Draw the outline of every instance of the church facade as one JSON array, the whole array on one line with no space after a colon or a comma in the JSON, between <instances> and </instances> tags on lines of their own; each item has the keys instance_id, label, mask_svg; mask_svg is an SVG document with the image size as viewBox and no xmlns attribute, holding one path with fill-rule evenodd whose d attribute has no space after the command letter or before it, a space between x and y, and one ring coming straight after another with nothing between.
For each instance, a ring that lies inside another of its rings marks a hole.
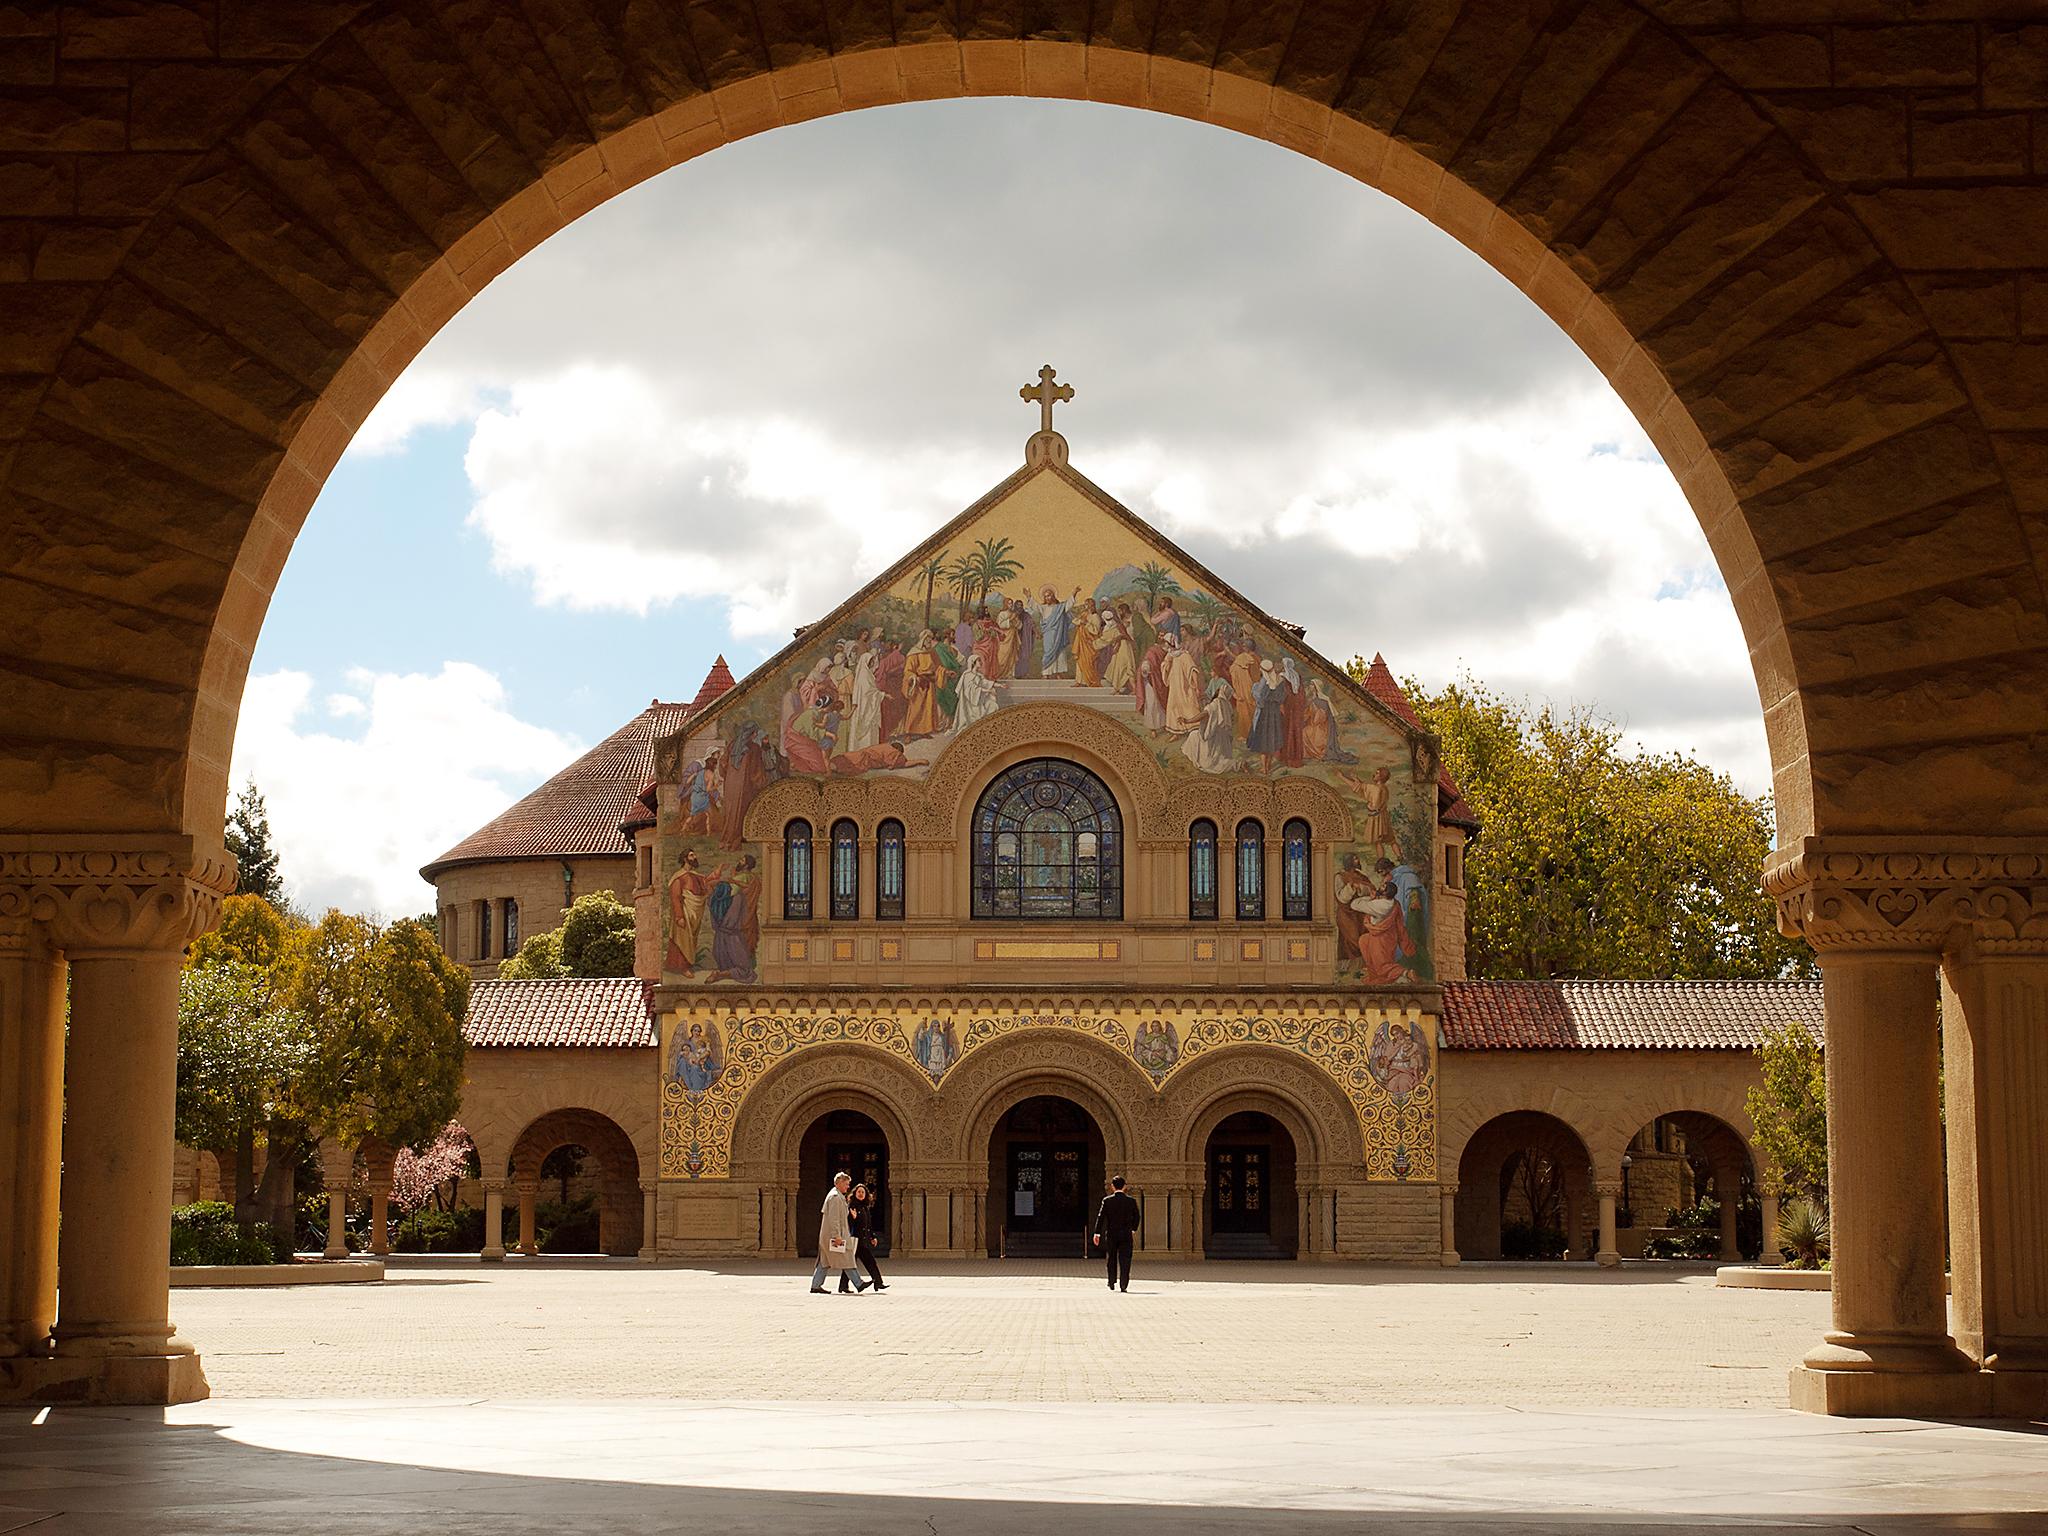
<instances>
[{"instance_id":1,"label":"church facade","mask_svg":"<svg viewBox=\"0 0 2048 1536\"><path fill-rule=\"evenodd\" d=\"M1483 983L1464 980L1464 847L1481 829L1383 661L1357 682L1074 470L1050 420L1050 371L1025 466L736 684L721 662L691 705L656 705L566 774L432 864L446 946L478 971L464 1121L477 1141L490 1205L518 1199L529 1245L539 1159L573 1141L604 1165L606 1248L655 1256L790 1256L807 1252L829 1175L842 1167L878 1188L893 1251L922 1256L1080 1256L1087 1218L1111 1174L1125 1174L1143 1205L1142 1248L1155 1255L1443 1262L1499 1255L1509 1225L1554 1226L1574 1256L1616 1262L1664 1215L1647 1192L1655 1168L1722 1200L1724 1254L1738 1251L1737 1211L1760 1208L1742 1093L1757 1078L1750 1048L1767 1022L1819 1022L1818 988L1801 983ZM640 978L626 982L490 981L493 961L578 872L635 902Z\"/></svg>"}]
</instances>

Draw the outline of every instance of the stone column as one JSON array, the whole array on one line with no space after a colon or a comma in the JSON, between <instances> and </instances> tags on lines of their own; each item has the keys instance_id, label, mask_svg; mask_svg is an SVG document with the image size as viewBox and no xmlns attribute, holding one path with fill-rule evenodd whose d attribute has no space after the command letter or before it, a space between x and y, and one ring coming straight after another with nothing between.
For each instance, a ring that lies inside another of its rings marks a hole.
<instances>
[{"instance_id":1,"label":"stone column","mask_svg":"<svg viewBox=\"0 0 2048 1536\"><path fill-rule=\"evenodd\" d=\"M1583 1219L1584 1213L1579 1180L1568 1174L1564 1180L1563 1200L1565 1209L1564 1218L1566 1246L1564 1258L1570 1260L1576 1249L1583 1258L1584 1230ZM1601 1249L1617 1251L1614 1262L1618 1262L1618 1246L1614 1236L1614 1214L1611 1208L1602 1219L1604 1224L1601 1231Z\"/></svg>"},{"instance_id":2,"label":"stone column","mask_svg":"<svg viewBox=\"0 0 2048 1536\"><path fill-rule=\"evenodd\" d=\"M1761 1249L1758 1261L1760 1265L1775 1266L1781 1262L1778 1244L1779 1196L1772 1191L1760 1191L1759 1197L1761 1221Z\"/></svg>"},{"instance_id":3,"label":"stone column","mask_svg":"<svg viewBox=\"0 0 2048 1536\"><path fill-rule=\"evenodd\" d=\"M1988 1410L1989 1391L1949 1334L1944 1279L1943 1152L1937 1086L1937 959L1985 905L2006 906L2012 897L1983 883L2007 861L1974 846L1860 839L1809 839L1774 856L1764 876L1785 931L1803 933L1819 954L1824 985L1833 1326L1790 1378L1794 1408L1848 1415L1971 1416ZM2048 871L2048 858L2028 861L2036 877Z\"/></svg>"},{"instance_id":4,"label":"stone column","mask_svg":"<svg viewBox=\"0 0 2048 1536\"><path fill-rule=\"evenodd\" d=\"M355 1156L353 1147L331 1140L323 1140L320 1146L320 1159L328 1200L328 1233L323 1258L338 1259L347 1257L346 1232L347 1198L353 1171Z\"/></svg>"},{"instance_id":5,"label":"stone column","mask_svg":"<svg viewBox=\"0 0 2048 1536\"><path fill-rule=\"evenodd\" d=\"M1943 1012L1954 1318L1956 1342L1988 1373L1994 1414L2048 1415L2048 1130L2048 901L2037 887L2026 918L1984 922L1948 963Z\"/></svg>"},{"instance_id":6,"label":"stone column","mask_svg":"<svg viewBox=\"0 0 2048 1536\"><path fill-rule=\"evenodd\" d=\"M0 1230L6 1233L5 1252L0 1254L0 1358L47 1353L56 1307L60 1148L63 1106L65 967L50 945L47 929L24 918L0 919Z\"/></svg>"},{"instance_id":7,"label":"stone column","mask_svg":"<svg viewBox=\"0 0 2048 1536\"><path fill-rule=\"evenodd\" d=\"M1308 1257L1310 1253L1311 1196L1307 1189L1298 1187L1297 1194L1296 1248L1297 1260Z\"/></svg>"},{"instance_id":8,"label":"stone column","mask_svg":"<svg viewBox=\"0 0 2048 1536\"><path fill-rule=\"evenodd\" d=\"M0 850L0 918L25 919L43 931L24 955L61 955L70 972L68 1037L65 1043L58 1293L51 1356L0 1359L0 1389L12 1396L75 1402L167 1404L204 1398L207 1389L197 1356L169 1322L168 1216L173 1172L178 983L184 947L217 919L221 892L232 887L233 866L222 851L187 838L29 839ZM42 1253L31 1238L24 1310L36 1310ZM26 1147L34 1157L51 1130L39 1114L27 1129ZM49 1066L39 1053L28 1081L43 1093Z\"/></svg>"},{"instance_id":9,"label":"stone column","mask_svg":"<svg viewBox=\"0 0 2048 1536\"><path fill-rule=\"evenodd\" d=\"M502 1262L507 1254L502 1241L503 1219L503 1199L508 1181L501 1178L485 1178L483 1182L485 1202L482 1241L479 1256L484 1262Z\"/></svg>"},{"instance_id":10,"label":"stone column","mask_svg":"<svg viewBox=\"0 0 2048 1536\"><path fill-rule=\"evenodd\" d=\"M1617 1246L1616 1223L1617 1202L1621 1192L1619 1181L1596 1181L1593 1187L1598 1201L1598 1248L1594 1256L1596 1263L1602 1267L1618 1267L1622 1259Z\"/></svg>"},{"instance_id":11,"label":"stone column","mask_svg":"<svg viewBox=\"0 0 2048 1536\"><path fill-rule=\"evenodd\" d=\"M1457 1183L1445 1183L1439 1185L1440 1201L1440 1264L1445 1267L1457 1266L1461 1261L1456 1242L1456 1197L1459 1189Z\"/></svg>"},{"instance_id":12,"label":"stone column","mask_svg":"<svg viewBox=\"0 0 2048 1536\"><path fill-rule=\"evenodd\" d=\"M395 1170L396 1149L371 1140L363 1148L370 1201L370 1223L369 1252L376 1257L385 1257L390 1253L389 1218L389 1203Z\"/></svg>"},{"instance_id":13,"label":"stone column","mask_svg":"<svg viewBox=\"0 0 2048 1536\"><path fill-rule=\"evenodd\" d=\"M1713 1173L1715 1195L1719 1207L1720 1247L1719 1257L1722 1263L1738 1263L1741 1258L1738 1233L1738 1209L1740 1194L1740 1176L1738 1171L1727 1167L1717 1167Z\"/></svg>"},{"instance_id":14,"label":"stone column","mask_svg":"<svg viewBox=\"0 0 2048 1536\"><path fill-rule=\"evenodd\" d=\"M518 1196L518 1212L519 1234L517 1251L524 1256L537 1257L536 1213L538 1185L537 1181L521 1179L514 1182Z\"/></svg>"},{"instance_id":15,"label":"stone column","mask_svg":"<svg viewBox=\"0 0 2048 1536\"><path fill-rule=\"evenodd\" d=\"M642 1243L637 1256L643 1261L652 1262L657 1256L658 1182L643 1182L640 1187L643 1195L642 1230Z\"/></svg>"}]
</instances>

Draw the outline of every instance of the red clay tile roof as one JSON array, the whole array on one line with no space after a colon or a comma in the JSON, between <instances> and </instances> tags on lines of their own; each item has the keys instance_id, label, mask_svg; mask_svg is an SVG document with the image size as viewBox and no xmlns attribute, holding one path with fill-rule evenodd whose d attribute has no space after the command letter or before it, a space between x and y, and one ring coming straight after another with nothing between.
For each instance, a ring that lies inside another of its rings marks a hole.
<instances>
[{"instance_id":1,"label":"red clay tile roof","mask_svg":"<svg viewBox=\"0 0 2048 1536\"><path fill-rule=\"evenodd\" d=\"M636 978L569 978L536 980L480 980L471 985L469 1012L463 1034L471 1047L650 1047L659 1043L652 1002L653 983Z\"/></svg>"},{"instance_id":2,"label":"red clay tile roof","mask_svg":"<svg viewBox=\"0 0 2048 1536\"><path fill-rule=\"evenodd\" d=\"M421 868L422 878L432 883L440 872L458 865L500 859L632 854L633 844L620 828L632 812L641 789L654 775L654 744L659 737L676 731L691 712L685 705L656 701L621 729L485 825Z\"/></svg>"},{"instance_id":3,"label":"red clay tile roof","mask_svg":"<svg viewBox=\"0 0 2048 1536\"><path fill-rule=\"evenodd\" d=\"M1443 983L1442 1045L1447 1049L1749 1049L1760 1043L1765 1025L1804 1024L1819 1035L1822 1017L1821 983L1817 980L1638 981L1616 980L1504 981L1473 980Z\"/></svg>"},{"instance_id":4,"label":"red clay tile roof","mask_svg":"<svg viewBox=\"0 0 2048 1536\"><path fill-rule=\"evenodd\" d=\"M1376 652L1364 680L1365 689L1417 731L1427 730L1381 655ZM1439 768L1439 821L1476 831L1481 829L1475 812L1448 771Z\"/></svg>"},{"instance_id":5,"label":"red clay tile roof","mask_svg":"<svg viewBox=\"0 0 2048 1536\"><path fill-rule=\"evenodd\" d=\"M658 805L658 781L650 779L635 798L621 823L620 831L630 844L638 830L656 825Z\"/></svg>"},{"instance_id":6,"label":"red clay tile roof","mask_svg":"<svg viewBox=\"0 0 2048 1536\"><path fill-rule=\"evenodd\" d=\"M737 685L724 656L719 654L705 677L695 698L688 707L688 714L695 715L723 694Z\"/></svg>"}]
</instances>

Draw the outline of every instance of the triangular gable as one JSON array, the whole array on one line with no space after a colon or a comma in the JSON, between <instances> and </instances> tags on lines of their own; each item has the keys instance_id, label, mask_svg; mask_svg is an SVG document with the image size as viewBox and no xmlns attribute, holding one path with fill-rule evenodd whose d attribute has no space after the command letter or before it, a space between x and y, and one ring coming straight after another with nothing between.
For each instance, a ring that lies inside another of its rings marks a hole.
<instances>
[{"instance_id":1,"label":"triangular gable","mask_svg":"<svg viewBox=\"0 0 2048 1536\"><path fill-rule=\"evenodd\" d=\"M1276 619L1068 463L1022 466L822 617L799 627L791 641L689 718L687 736L694 738L716 730L722 717L745 704L822 635L828 635L917 572L935 552L949 551L962 535L1037 476L1047 474L1066 484L1132 535L1190 576L1199 590L1217 598L1264 630L1275 645L1304 654L1355 702L1368 709L1406 737L1430 740L1434 756L1434 740L1403 697L1398 705L1350 676L1347 670L1305 641L1303 628Z\"/></svg>"}]
</instances>

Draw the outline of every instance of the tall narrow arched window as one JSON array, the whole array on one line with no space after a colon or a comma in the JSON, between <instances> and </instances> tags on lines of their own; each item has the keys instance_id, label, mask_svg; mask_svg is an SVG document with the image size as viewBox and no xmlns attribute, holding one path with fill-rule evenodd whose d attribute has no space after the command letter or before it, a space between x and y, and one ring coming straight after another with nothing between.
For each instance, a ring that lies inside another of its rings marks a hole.
<instances>
[{"instance_id":1,"label":"tall narrow arched window","mask_svg":"<svg viewBox=\"0 0 2048 1536\"><path fill-rule=\"evenodd\" d=\"M1310 830L1306 821L1296 818L1286 822L1282 831L1283 921L1308 921L1312 916L1311 847Z\"/></svg>"},{"instance_id":2,"label":"tall narrow arched window","mask_svg":"<svg viewBox=\"0 0 2048 1536\"><path fill-rule=\"evenodd\" d=\"M842 819L834 823L831 834L831 862L830 917L836 921L847 921L858 917L859 856L858 829L854 821Z\"/></svg>"},{"instance_id":3,"label":"tall narrow arched window","mask_svg":"<svg viewBox=\"0 0 2048 1536\"><path fill-rule=\"evenodd\" d=\"M812 916L812 890L813 866L812 829L808 821L799 819L789 822L785 829L783 876L784 894L784 918L788 921L809 921Z\"/></svg>"},{"instance_id":4,"label":"tall narrow arched window","mask_svg":"<svg viewBox=\"0 0 2048 1536\"><path fill-rule=\"evenodd\" d=\"M1012 765L988 784L977 801L972 828L973 915L977 918L1048 919L1121 918L1121 816L1113 795L1098 777L1074 763L1041 757Z\"/></svg>"},{"instance_id":5,"label":"tall narrow arched window","mask_svg":"<svg viewBox=\"0 0 2048 1536\"><path fill-rule=\"evenodd\" d=\"M905 894L905 860L904 829L901 822L892 818L882 822L877 832L876 885L875 917L884 920L900 920L904 917Z\"/></svg>"},{"instance_id":6,"label":"tall narrow arched window","mask_svg":"<svg viewBox=\"0 0 2048 1536\"><path fill-rule=\"evenodd\" d=\"M505 898L502 903L502 952L508 957L516 955L521 943L518 901L513 898Z\"/></svg>"},{"instance_id":7,"label":"tall narrow arched window","mask_svg":"<svg viewBox=\"0 0 2048 1536\"><path fill-rule=\"evenodd\" d=\"M1265 858L1263 825L1256 820L1246 819L1238 824L1236 832L1235 863L1236 918L1241 921L1263 921L1265 916Z\"/></svg>"},{"instance_id":8,"label":"tall narrow arched window","mask_svg":"<svg viewBox=\"0 0 2048 1536\"><path fill-rule=\"evenodd\" d=\"M1195 821L1189 835L1188 892L1190 919L1213 920L1218 917L1218 832L1214 822L1205 818Z\"/></svg>"}]
</instances>

